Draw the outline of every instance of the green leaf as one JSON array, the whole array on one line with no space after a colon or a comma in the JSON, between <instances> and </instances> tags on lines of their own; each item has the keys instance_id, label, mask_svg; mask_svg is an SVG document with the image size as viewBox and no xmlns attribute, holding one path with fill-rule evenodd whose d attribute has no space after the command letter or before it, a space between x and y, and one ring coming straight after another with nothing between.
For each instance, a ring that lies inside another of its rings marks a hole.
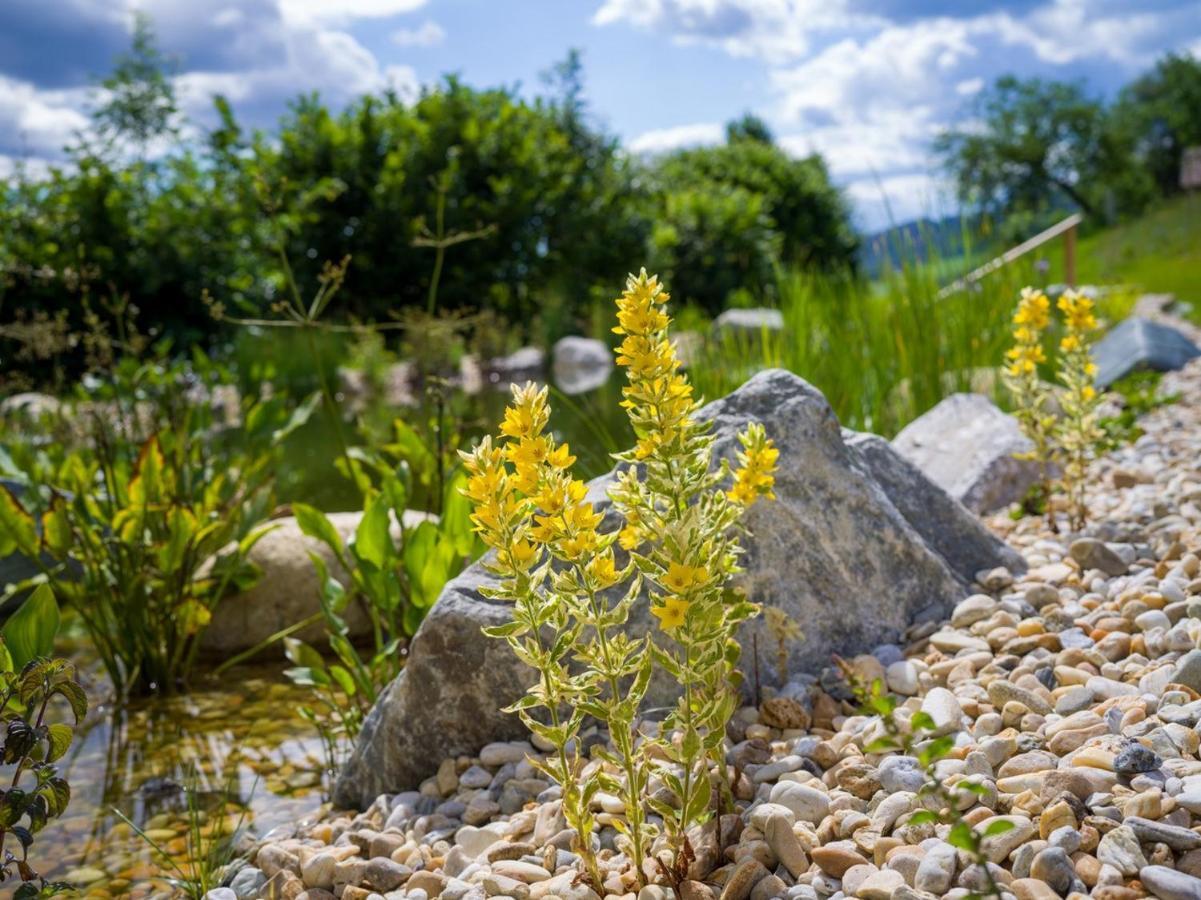
<instances>
[{"instance_id":1,"label":"green leaf","mask_svg":"<svg viewBox=\"0 0 1201 900\"><path fill-rule=\"evenodd\" d=\"M1011 820L1000 819L990 824L983 832L983 837L987 838L1006 833L1014 829L1015 825Z\"/></svg>"},{"instance_id":2,"label":"green leaf","mask_svg":"<svg viewBox=\"0 0 1201 900\"><path fill-rule=\"evenodd\" d=\"M50 656L60 622L59 609L53 592L48 585L42 584L36 588L0 630L10 654L15 668L22 668L35 658Z\"/></svg>"},{"instance_id":3,"label":"green leaf","mask_svg":"<svg viewBox=\"0 0 1201 900\"><path fill-rule=\"evenodd\" d=\"M914 825L919 825L938 822L938 817L936 813L928 810L919 810L908 817L905 824Z\"/></svg>"},{"instance_id":4,"label":"green leaf","mask_svg":"<svg viewBox=\"0 0 1201 900\"><path fill-rule=\"evenodd\" d=\"M353 697L356 693L356 686L353 678L347 669L342 666L336 664L329 667L328 671L330 675L337 684L348 697Z\"/></svg>"},{"instance_id":5,"label":"green leaf","mask_svg":"<svg viewBox=\"0 0 1201 900\"><path fill-rule=\"evenodd\" d=\"M954 824L948 833L947 842L958 849L971 851L974 847L976 838L970 827L964 821L959 821Z\"/></svg>"},{"instance_id":6,"label":"green leaf","mask_svg":"<svg viewBox=\"0 0 1201 900\"><path fill-rule=\"evenodd\" d=\"M389 506L383 495L377 493L367 504L355 534L354 545L354 552L357 558L366 562L378 570L382 570L387 566L389 559L395 555L395 548L390 535L390 523Z\"/></svg>"},{"instance_id":7,"label":"green leaf","mask_svg":"<svg viewBox=\"0 0 1201 900\"><path fill-rule=\"evenodd\" d=\"M48 726L47 734L48 746L46 761L53 762L62 757L70 746L75 730L63 723L55 723Z\"/></svg>"},{"instance_id":8,"label":"green leaf","mask_svg":"<svg viewBox=\"0 0 1201 900\"><path fill-rule=\"evenodd\" d=\"M11 491L6 487L0 484L0 556L5 556L17 551L31 560L36 555L38 548L38 540L36 523Z\"/></svg>"},{"instance_id":9,"label":"green leaf","mask_svg":"<svg viewBox=\"0 0 1201 900\"><path fill-rule=\"evenodd\" d=\"M324 668L324 660L320 653L303 641L292 637L284 637L285 653L289 661L298 667Z\"/></svg>"},{"instance_id":10,"label":"green leaf","mask_svg":"<svg viewBox=\"0 0 1201 900\"><path fill-rule=\"evenodd\" d=\"M74 680L62 682L56 685L52 692L63 696L69 703L77 723L85 717L88 707L88 703L86 695L82 687Z\"/></svg>"},{"instance_id":11,"label":"green leaf","mask_svg":"<svg viewBox=\"0 0 1201 900\"><path fill-rule=\"evenodd\" d=\"M340 535L329 519L320 511L308 505L300 503L293 503L292 508L293 514L302 532L307 535L321 541L331 547L340 558L345 550Z\"/></svg>"},{"instance_id":12,"label":"green leaf","mask_svg":"<svg viewBox=\"0 0 1201 900\"><path fill-rule=\"evenodd\" d=\"M271 444L276 446L308 422L321 400L321 392L314 392L294 410L285 424L274 432L271 437Z\"/></svg>"}]
</instances>

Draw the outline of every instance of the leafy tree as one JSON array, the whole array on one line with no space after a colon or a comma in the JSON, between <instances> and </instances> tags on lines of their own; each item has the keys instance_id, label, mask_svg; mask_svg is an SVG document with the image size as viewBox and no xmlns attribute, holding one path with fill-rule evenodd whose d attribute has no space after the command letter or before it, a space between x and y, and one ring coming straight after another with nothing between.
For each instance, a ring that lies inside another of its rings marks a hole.
<instances>
[{"instance_id":1,"label":"leafy tree","mask_svg":"<svg viewBox=\"0 0 1201 900\"><path fill-rule=\"evenodd\" d=\"M770 296L776 264L829 269L851 269L858 245L842 194L832 184L823 160L817 155L796 159L769 141L770 133L760 120L747 115L726 128L730 139L725 145L678 151L661 158L651 175L659 201L650 259L682 298L695 302L714 313L723 309L733 288L741 288L744 295Z\"/></svg>"},{"instance_id":2,"label":"leafy tree","mask_svg":"<svg viewBox=\"0 0 1201 900\"><path fill-rule=\"evenodd\" d=\"M1134 159L1147 170L1161 195L1170 195L1180 190L1179 178L1183 149L1201 144L1201 60L1192 55L1169 53L1159 60L1153 69L1124 88L1113 111L1114 125L1134 143Z\"/></svg>"},{"instance_id":3,"label":"leafy tree","mask_svg":"<svg viewBox=\"0 0 1201 900\"><path fill-rule=\"evenodd\" d=\"M1003 76L977 97L972 111L977 127L944 131L934 145L954 177L960 199L969 206L1000 216L1039 214L1074 207L1095 218L1139 207L1147 197L1147 183L1129 168L1129 148L1119 133L1109 127L1103 104L1086 94L1080 84Z\"/></svg>"},{"instance_id":4,"label":"leafy tree","mask_svg":"<svg viewBox=\"0 0 1201 900\"><path fill-rule=\"evenodd\" d=\"M774 135L764 120L748 112L738 119L734 120L726 124L726 137L728 144L740 140L751 140L766 144L774 144Z\"/></svg>"},{"instance_id":5,"label":"leafy tree","mask_svg":"<svg viewBox=\"0 0 1201 900\"><path fill-rule=\"evenodd\" d=\"M99 134L110 143L127 140L143 153L154 138L176 135L178 111L169 63L158 49L149 17L140 11L134 15L131 49L117 59L114 69L101 83L104 93L103 101L92 113Z\"/></svg>"}]
</instances>

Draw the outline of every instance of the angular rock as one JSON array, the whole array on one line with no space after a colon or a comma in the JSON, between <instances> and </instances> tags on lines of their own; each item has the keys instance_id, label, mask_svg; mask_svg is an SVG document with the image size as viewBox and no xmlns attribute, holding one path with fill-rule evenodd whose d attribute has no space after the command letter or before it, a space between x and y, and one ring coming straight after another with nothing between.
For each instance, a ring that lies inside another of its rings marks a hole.
<instances>
[{"instance_id":1,"label":"angular rock","mask_svg":"<svg viewBox=\"0 0 1201 900\"><path fill-rule=\"evenodd\" d=\"M775 502L756 504L747 519L754 537L748 540L741 585L757 602L778 607L804 626L805 638L786 645L790 670L815 669L828 664L832 652L848 656L897 639L908 623L946 614L964 595L972 572L1001 565L1020 570L1020 557L993 537L970 514L877 439L846 439L829 405L818 391L791 373L773 370L759 373L731 395L707 406L702 414L714 422L715 453L729 457L737 447L736 435L749 421L761 421L781 451ZM448 755L473 754L487 742L523 736L519 720L499 711L518 697L535 674L515 659L504 642L484 637L480 627L506 622L511 611L504 604L484 599L479 589L494 582L478 563L449 583L412 641L405 670L385 691L370 714L335 791L339 805L367 805L379 794L418 784ZM605 493L613 481L610 474L591 483L589 497L606 516L602 531L619 524ZM738 636L748 660L756 634L759 646L775 646L762 621L748 622ZM663 678L652 685L648 704L668 705L678 686ZM631 613L630 632L641 635L654 625L644 603Z\"/></svg>"},{"instance_id":2,"label":"angular rock","mask_svg":"<svg viewBox=\"0 0 1201 900\"><path fill-rule=\"evenodd\" d=\"M871 478L878 483L907 522L964 582L970 584L978 572L1002 566L1013 572L1024 572L1026 567L1021 555L1001 542L973 516L965 514L964 508L925 474L904 459L885 439L873 434L855 432L845 428L842 435L848 447L858 454Z\"/></svg>"},{"instance_id":3,"label":"angular rock","mask_svg":"<svg viewBox=\"0 0 1201 900\"><path fill-rule=\"evenodd\" d=\"M897 452L969 509L978 513L987 513L1019 501L1039 478L1039 467L1034 461L1016 459L1015 454L1030 450L1030 441L1023 435L1016 419L1001 410L982 394L958 393L947 397L901 430L891 443Z\"/></svg>"},{"instance_id":4,"label":"angular rock","mask_svg":"<svg viewBox=\"0 0 1201 900\"><path fill-rule=\"evenodd\" d=\"M1132 372L1147 369L1163 372L1182 368L1188 361L1201 355L1201 350L1182 332L1170 326L1132 315L1110 330L1092 349L1093 358L1097 366L1096 383L1098 387L1105 388Z\"/></svg>"}]
</instances>

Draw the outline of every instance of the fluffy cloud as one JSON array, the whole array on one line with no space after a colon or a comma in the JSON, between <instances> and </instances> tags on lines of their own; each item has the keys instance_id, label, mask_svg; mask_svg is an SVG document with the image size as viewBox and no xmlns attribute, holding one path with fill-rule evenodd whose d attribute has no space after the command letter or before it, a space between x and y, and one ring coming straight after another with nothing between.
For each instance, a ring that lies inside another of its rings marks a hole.
<instances>
[{"instance_id":1,"label":"fluffy cloud","mask_svg":"<svg viewBox=\"0 0 1201 900\"><path fill-rule=\"evenodd\" d=\"M1170 48L1201 50L1196 0L974 0L970 4L957 0L602 0L593 20L598 25L624 25L653 31L678 42L707 44L735 56L750 56L766 62L771 89L759 108L776 130L783 146L795 153L820 152L867 218L878 222L890 206L894 215L928 212L933 197L941 204L947 193L930 169L931 138L961 116L965 102L1002 73L1012 72L1064 79L1092 74L1101 90L1112 90ZM703 126L687 125L653 132L636 139L655 149L696 135Z\"/></svg>"},{"instance_id":2,"label":"fluffy cloud","mask_svg":"<svg viewBox=\"0 0 1201 900\"><path fill-rule=\"evenodd\" d=\"M808 51L814 34L868 27L881 20L869 13L851 10L851 0L605 0L592 19L597 26L624 23L667 34L679 42L712 44L738 56L752 56L778 63L796 59Z\"/></svg>"},{"instance_id":3,"label":"fluffy cloud","mask_svg":"<svg viewBox=\"0 0 1201 900\"><path fill-rule=\"evenodd\" d=\"M632 152L653 154L688 147L719 143L724 140L725 130L721 123L697 123L670 128L653 130L643 133L629 142L629 148Z\"/></svg>"},{"instance_id":4,"label":"fluffy cloud","mask_svg":"<svg viewBox=\"0 0 1201 900\"><path fill-rule=\"evenodd\" d=\"M0 5L0 154L10 158L54 159L75 131L87 124L86 109L96 74L108 71L115 56L127 49L133 12L144 12L151 18L160 47L171 61L181 110L201 126L212 120L211 98L216 92L226 95L249 125L268 125L284 110L287 101L304 92L317 91L329 102L338 105L362 93L390 87L407 96L419 88L415 70L403 65L385 66L345 28L356 19L389 17L419 9L427 0L222 0L215 4L199 4L185 0L62 0L71 7L69 14L41 0L10 0ZM436 40L428 28L417 30L425 41Z\"/></svg>"}]
</instances>

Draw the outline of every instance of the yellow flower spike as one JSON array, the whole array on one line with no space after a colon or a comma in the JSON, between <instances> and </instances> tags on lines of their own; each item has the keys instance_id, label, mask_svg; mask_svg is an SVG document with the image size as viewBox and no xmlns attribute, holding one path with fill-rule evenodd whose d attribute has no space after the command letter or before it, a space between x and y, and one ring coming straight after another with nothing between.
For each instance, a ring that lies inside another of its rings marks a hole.
<instances>
[{"instance_id":1,"label":"yellow flower spike","mask_svg":"<svg viewBox=\"0 0 1201 900\"><path fill-rule=\"evenodd\" d=\"M651 613L659 619L661 630L670 633L684 624L686 616L691 604L679 597L674 595L663 598L662 604L651 607Z\"/></svg>"},{"instance_id":2,"label":"yellow flower spike","mask_svg":"<svg viewBox=\"0 0 1201 900\"><path fill-rule=\"evenodd\" d=\"M634 526L627 526L619 531L618 541L619 545L626 551L631 551L637 548L642 542L639 530Z\"/></svg>"}]
</instances>

